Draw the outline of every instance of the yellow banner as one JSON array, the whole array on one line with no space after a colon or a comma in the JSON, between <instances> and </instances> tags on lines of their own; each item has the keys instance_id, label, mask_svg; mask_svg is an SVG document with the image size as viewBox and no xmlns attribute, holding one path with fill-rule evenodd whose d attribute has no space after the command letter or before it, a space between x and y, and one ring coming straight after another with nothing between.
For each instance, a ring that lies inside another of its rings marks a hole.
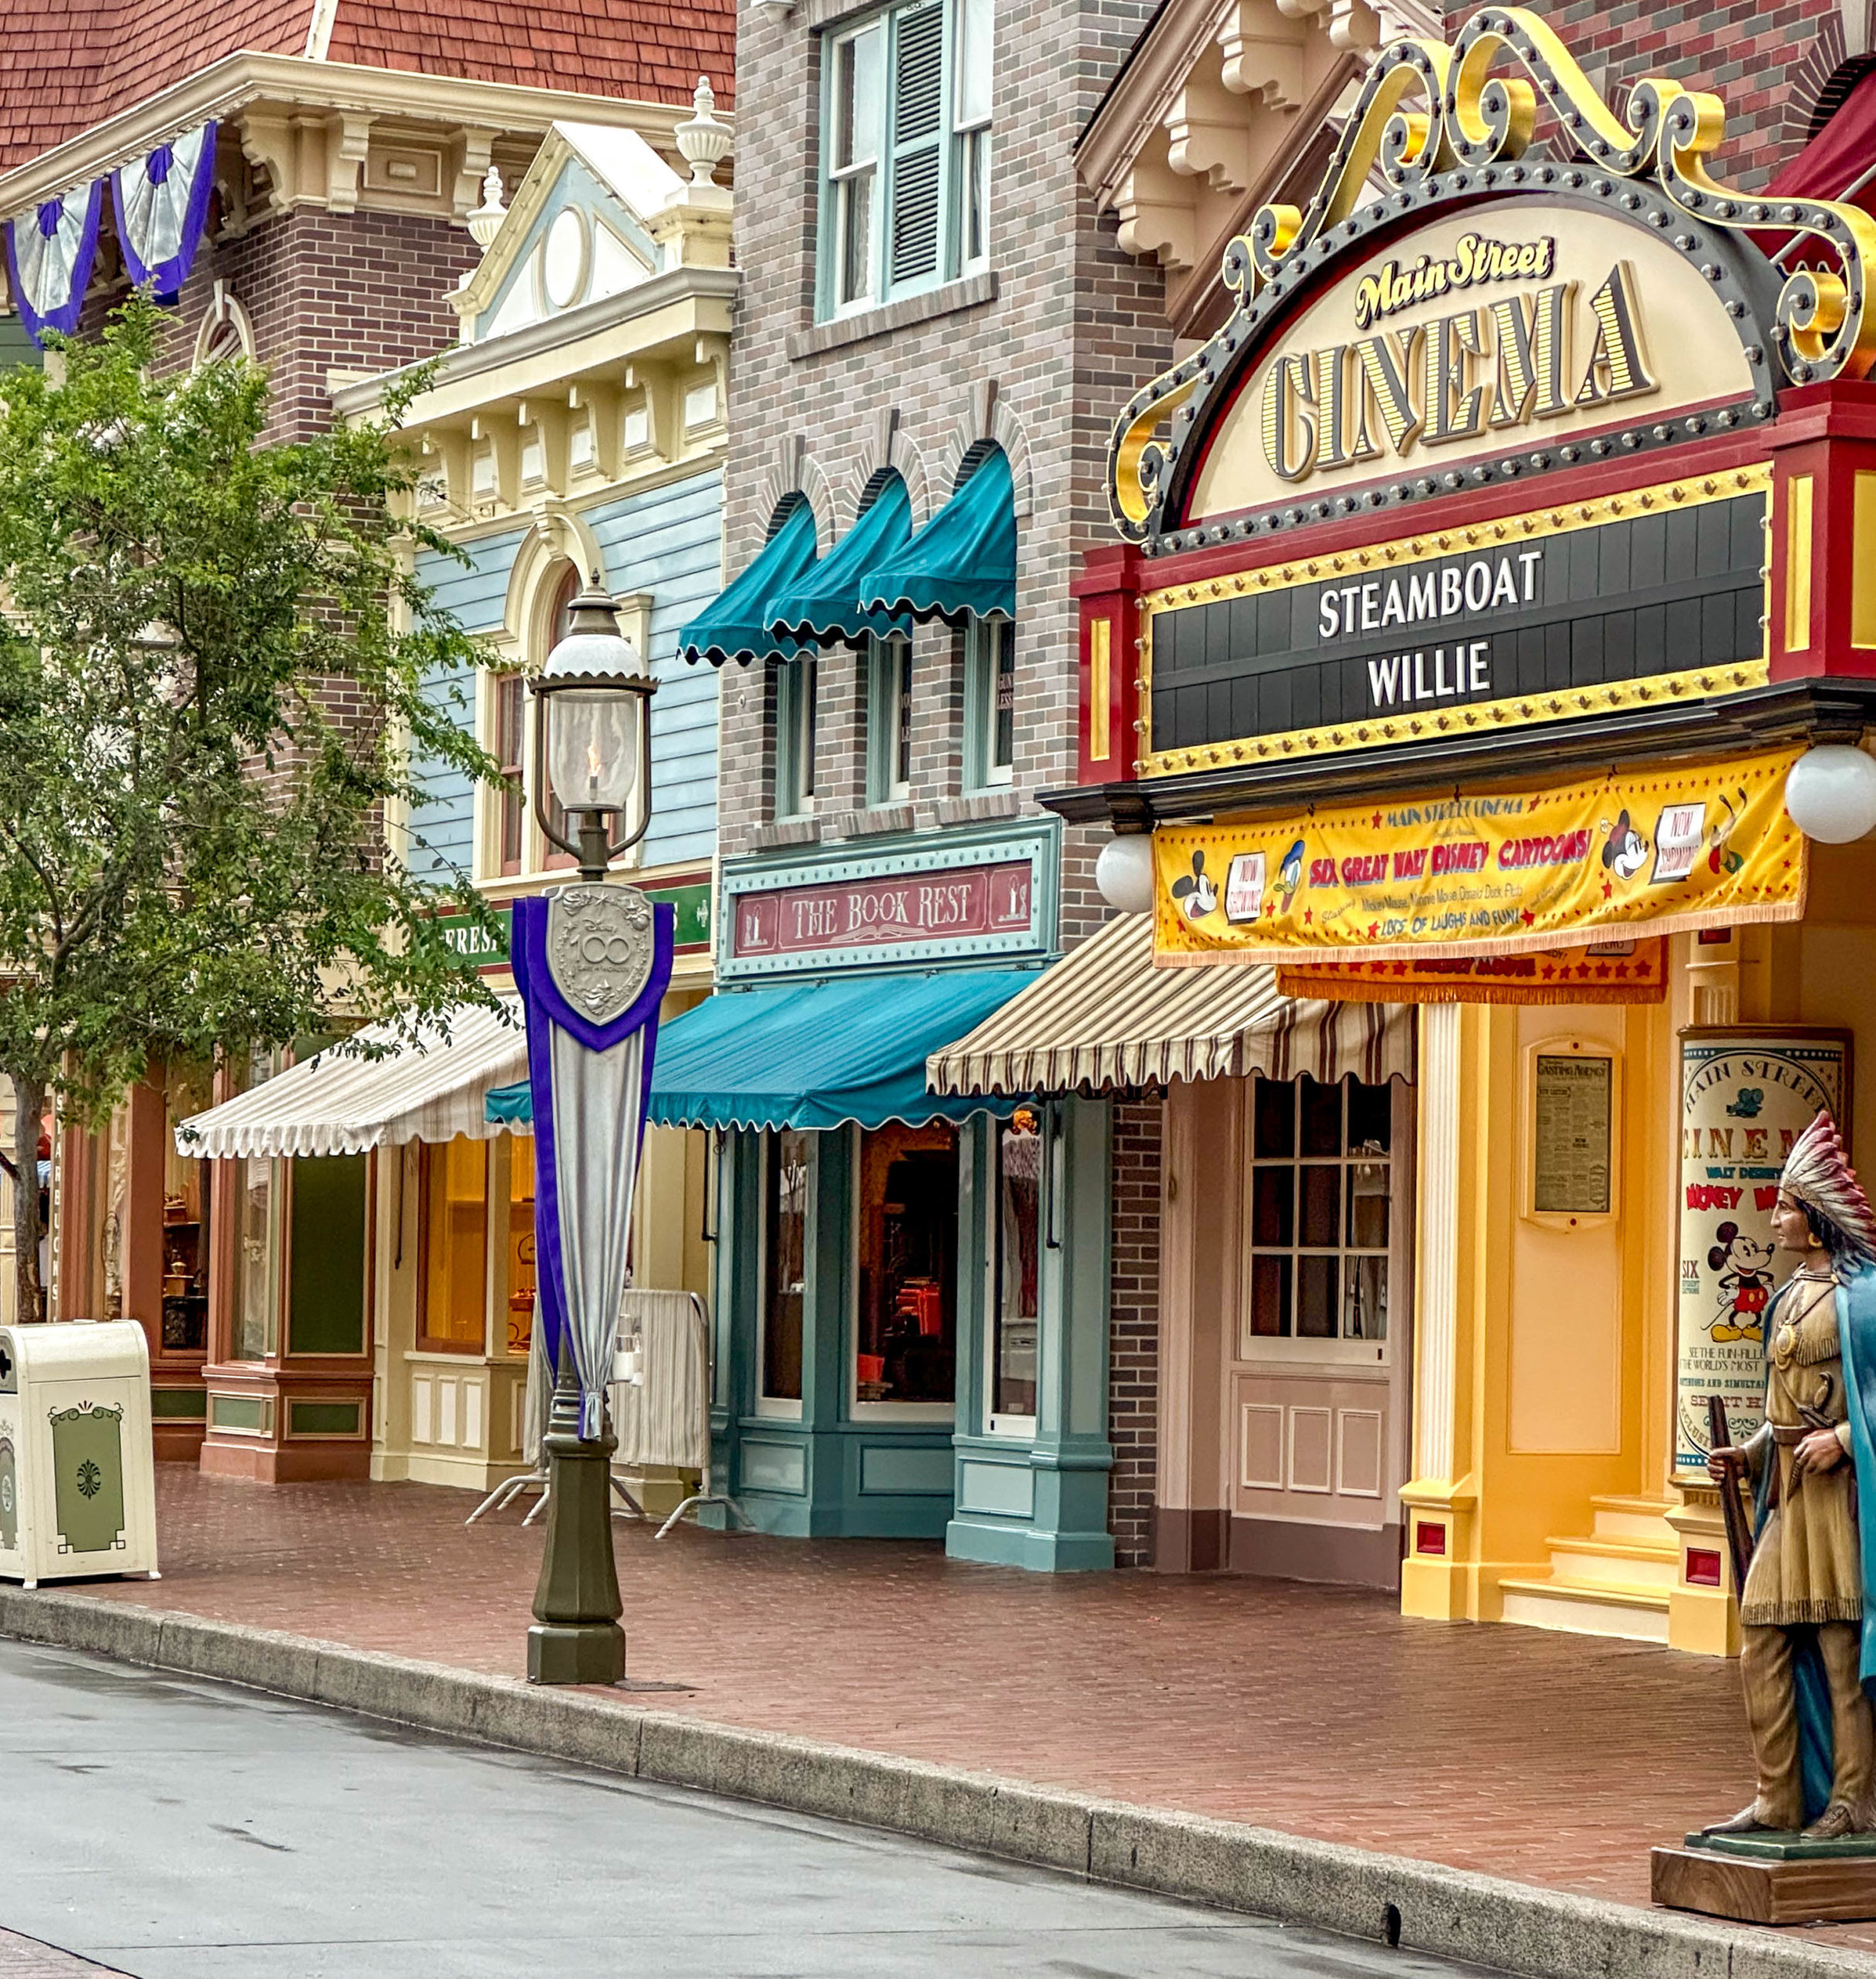
<instances>
[{"instance_id":1,"label":"yellow banner","mask_svg":"<svg viewBox=\"0 0 1876 1979\"><path fill-rule=\"evenodd\" d=\"M1804 911L1806 842L1783 809L1784 780L1799 751L1793 750L1720 762L1633 773L1550 789L1371 802L1281 818L1231 820L1156 831L1156 959L1176 964L1231 959L1378 961L1414 954L1496 955L1739 923L1797 919Z\"/></svg>"},{"instance_id":2,"label":"yellow banner","mask_svg":"<svg viewBox=\"0 0 1876 1979\"><path fill-rule=\"evenodd\" d=\"M1641 1004L1664 1000L1667 988L1667 942L1654 938L1486 956L1415 954L1376 961L1285 960L1276 968L1277 987L1284 995L1299 999L1405 1003L1466 1003L1539 1005L1562 1003Z\"/></svg>"}]
</instances>

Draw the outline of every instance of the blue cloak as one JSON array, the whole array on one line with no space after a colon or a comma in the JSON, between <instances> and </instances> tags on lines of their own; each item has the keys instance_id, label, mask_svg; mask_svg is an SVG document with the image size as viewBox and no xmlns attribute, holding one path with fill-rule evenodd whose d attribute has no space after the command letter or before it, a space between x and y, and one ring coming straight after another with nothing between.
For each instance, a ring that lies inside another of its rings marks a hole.
<instances>
[{"instance_id":1,"label":"blue cloak","mask_svg":"<svg viewBox=\"0 0 1876 1979\"><path fill-rule=\"evenodd\" d=\"M1856 1489L1855 1504L1864 1600L1860 1671L1867 1694L1876 1680L1876 1522L1862 1517L1862 1506L1876 1504L1876 1268L1839 1262L1836 1297ZM1827 1681L1813 1630L1799 1630L1793 1667L1799 1718L1804 1820L1816 1821L1828 1804L1833 1774L1832 1723ZM1755 1533L1764 1527L1772 1467L1769 1463L1762 1472L1755 1495ZM1789 1288L1789 1280L1765 1314L1765 1340L1769 1351L1777 1306Z\"/></svg>"}]
</instances>

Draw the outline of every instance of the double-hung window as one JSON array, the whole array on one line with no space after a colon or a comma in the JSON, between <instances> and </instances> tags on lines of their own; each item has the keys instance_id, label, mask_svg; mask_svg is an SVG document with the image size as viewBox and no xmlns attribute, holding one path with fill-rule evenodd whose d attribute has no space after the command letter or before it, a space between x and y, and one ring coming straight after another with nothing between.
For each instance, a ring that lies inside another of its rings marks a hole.
<instances>
[{"instance_id":1,"label":"double-hung window","mask_svg":"<svg viewBox=\"0 0 1876 1979\"><path fill-rule=\"evenodd\" d=\"M949 280L987 263L993 0L911 0L829 37L824 65L826 95L821 211L820 316L834 317Z\"/></svg>"},{"instance_id":2,"label":"double-hung window","mask_svg":"<svg viewBox=\"0 0 1876 1979\"><path fill-rule=\"evenodd\" d=\"M965 768L968 787L976 791L1007 785L1013 778L1014 754L1015 653L1013 623L1006 618L972 619L965 634Z\"/></svg>"},{"instance_id":3,"label":"double-hung window","mask_svg":"<svg viewBox=\"0 0 1876 1979\"><path fill-rule=\"evenodd\" d=\"M774 814L778 819L809 815L814 809L817 683L817 657L812 651L781 664L776 670L776 739Z\"/></svg>"},{"instance_id":4,"label":"double-hung window","mask_svg":"<svg viewBox=\"0 0 1876 1979\"><path fill-rule=\"evenodd\" d=\"M870 635L868 649L868 751L867 795L869 805L884 805L910 795L911 775L912 658L910 639L897 634L884 638Z\"/></svg>"}]
</instances>

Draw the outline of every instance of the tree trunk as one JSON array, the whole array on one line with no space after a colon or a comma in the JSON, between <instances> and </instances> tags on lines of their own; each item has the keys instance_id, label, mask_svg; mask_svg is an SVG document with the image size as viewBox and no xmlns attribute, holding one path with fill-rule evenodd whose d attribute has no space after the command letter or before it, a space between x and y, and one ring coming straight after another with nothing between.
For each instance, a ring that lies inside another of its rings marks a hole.
<instances>
[{"instance_id":1,"label":"tree trunk","mask_svg":"<svg viewBox=\"0 0 1876 1979\"><path fill-rule=\"evenodd\" d=\"M14 1101L14 1160L18 1172L15 1188L14 1238L16 1256L16 1317L22 1323L45 1317L45 1302L39 1265L39 1245L43 1231L39 1215L39 1167L37 1147L45 1098L44 1086L38 1081L15 1072L11 1080Z\"/></svg>"}]
</instances>

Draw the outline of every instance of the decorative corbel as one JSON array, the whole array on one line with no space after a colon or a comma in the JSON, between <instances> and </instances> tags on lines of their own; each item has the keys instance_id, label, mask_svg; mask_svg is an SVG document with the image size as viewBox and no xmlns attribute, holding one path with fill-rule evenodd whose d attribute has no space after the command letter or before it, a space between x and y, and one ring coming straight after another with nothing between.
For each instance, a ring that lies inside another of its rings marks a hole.
<instances>
[{"instance_id":1,"label":"decorative corbel","mask_svg":"<svg viewBox=\"0 0 1876 1979\"><path fill-rule=\"evenodd\" d=\"M618 480L621 471L623 393L617 385L584 380L569 387L567 398L570 412L576 417L583 414L589 419L594 438L594 458L597 470L607 482Z\"/></svg>"},{"instance_id":2,"label":"decorative corbel","mask_svg":"<svg viewBox=\"0 0 1876 1979\"><path fill-rule=\"evenodd\" d=\"M1233 0L1217 29L1216 40L1222 57L1222 81L1224 89L1235 95L1261 94L1265 106L1278 110L1299 109L1305 98L1301 34L1277 9L1277 0Z\"/></svg>"},{"instance_id":3,"label":"decorative corbel","mask_svg":"<svg viewBox=\"0 0 1876 1979\"><path fill-rule=\"evenodd\" d=\"M1251 183L1251 108L1220 84L1193 78L1175 95L1163 122L1169 141L1167 168L1176 175L1204 179L1214 191L1235 192L1246 189Z\"/></svg>"},{"instance_id":4,"label":"decorative corbel","mask_svg":"<svg viewBox=\"0 0 1876 1979\"><path fill-rule=\"evenodd\" d=\"M1144 258L1156 257L1163 267L1181 270L1191 268L1197 259L1197 189L1190 178L1180 178L1165 163L1139 159L1120 178L1113 201L1118 217L1118 241L1125 252Z\"/></svg>"},{"instance_id":5,"label":"decorative corbel","mask_svg":"<svg viewBox=\"0 0 1876 1979\"><path fill-rule=\"evenodd\" d=\"M446 502L458 516L468 516L473 502L472 446L469 438L457 428L426 428L420 434L420 445L424 455L438 458L443 468Z\"/></svg>"},{"instance_id":6,"label":"decorative corbel","mask_svg":"<svg viewBox=\"0 0 1876 1979\"><path fill-rule=\"evenodd\" d=\"M252 171L265 175L269 186L265 211L284 211L293 202L298 188L293 167L296 148L293 121L288 112L247 110L240 116L239 135L243 155Z\"/></svg>"},{"instance_id":7,"label":"decorative corbel","mask_svg":"<svg viewBox=\"0 0 1876 1979\"><path fill-rule=\"evenodd\" d=\"M367 115L351 112L335 112L324 120L326 135L325 205L334 213L350 213L356 210L359 176L368 153L373 119Z\"/></svg>"},{"instance_id":8,"label":"decorative corbel","mask_svg":"<svg viewBox=\"0 0 1876 1979\"><path fill-rule=\"evenodd\" d=\"M521 401L516 410L517 440L531 424L540 434L543 458L543 477L550 491L557 495L565 493L569 478L570 420L567 407L555 401L533 399Z\"/></svg>"},{"instance_id":9,"label":"decorative corbel","mask_svg":"<svg viewBox=\"0 0 1876 1979\"><path fill-rule=\"evenodd\" d=\"M519 506L519 471L520 429L513 417L499 413L492 416L478 414L471 421L470 440L477 445L485 440L489 443L495 470L495 499L501 506L512 511Z\"/></svg>"},{"instance_id":10,"label":"decorative corbel","mask_svg":"<svg viewBox=\"0 0 1876 1979\"><path fill-rule=\"evenodd\" d=\"M451 165L455 175L451 208L456 219L466 222L482 199L484 181L492 164L492 146L500 133L491 128L465 126L456 128L449 134ZM499 199L500 182L497 180L496 198Z\"/></svg>"}]
</instances>

